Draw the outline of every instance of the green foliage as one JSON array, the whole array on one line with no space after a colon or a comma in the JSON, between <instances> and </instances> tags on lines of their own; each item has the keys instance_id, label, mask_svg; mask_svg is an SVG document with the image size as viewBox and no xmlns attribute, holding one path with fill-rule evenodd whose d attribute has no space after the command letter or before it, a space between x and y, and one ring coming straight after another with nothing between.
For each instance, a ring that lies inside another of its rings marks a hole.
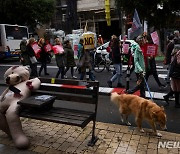
<instances>
[{"instance_id":1,"label":"green foliage","mask_svg":"<svg viewBox=\"0 0 180 154\"><path fill-rule=\"evenodd\" d=\"M27 25L32 27L33 29L36 25L37 23L37 21L41 23L45 23L49 22L52 17L54 13L55 7L55 0L0 0L0 15L1 13L0 19L0 23L10 24L14 24Z\"/></svg>"},{"instance_id":2,"label":"green foliage","mask_svg":"<svg viewBox=\"0 0 180 154\"><path fill-rule=\"evenodd\" d=\"M180 8L178 4L178 0L138 0L115 0L117 9L122 8L125 10L126 14L131 14L133 17L134 9L136 8L140 17L141 20L147 20L149 25L151 26L155 26L157 28L169 28L173 26L174 26L175 20L178 17L172 12L180 12ZM157 4L163 4L163 9L157 9Z\"/></svg>"}]
</instances>

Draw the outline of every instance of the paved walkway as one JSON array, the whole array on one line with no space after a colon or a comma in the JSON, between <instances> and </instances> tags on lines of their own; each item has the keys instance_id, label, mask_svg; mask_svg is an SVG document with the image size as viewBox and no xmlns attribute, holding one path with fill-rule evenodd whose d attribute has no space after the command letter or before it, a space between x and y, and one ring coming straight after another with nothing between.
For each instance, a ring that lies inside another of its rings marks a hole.
<instances>
[{"instance_id":1,"label":"paved walkway","mask_svg":"<svg viewBox=\"0 0 180 154\"><path fill-rule=\"evenodd\" d=\"M169 149L163 148L158 148L158 143L166 141L180 141L180 134L171 133L162 131L162 137L160 138L152 135L150 129L145 129L146 133L139 133L136 128L119 125L97 122L96 127L96 133L99 139L93 148L86 145L90 139L92 127L92 123L88 124L84 129L78 127L61 124L54 123L22 118L23 129L30 139L31 145L28 150L19 150L14 147L13 141L6 136L1 130L0 133L0 154L33 154L37 153L48 154L63 154L67 153L82 154L118 154L174 154L180 154L180 148Z\"/></svg>"}]
</instances>

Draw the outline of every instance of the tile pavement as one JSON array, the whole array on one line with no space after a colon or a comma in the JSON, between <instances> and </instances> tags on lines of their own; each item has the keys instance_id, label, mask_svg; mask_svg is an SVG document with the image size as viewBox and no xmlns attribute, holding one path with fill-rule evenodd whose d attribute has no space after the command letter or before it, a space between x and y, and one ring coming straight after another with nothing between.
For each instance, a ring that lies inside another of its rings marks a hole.
<instances>
[{"instance_id":1,"label":"tile pavement","mask_svg":"<svg viewBox=\"0 0 180 154\"><path fill-rule=\"evenodd\" d=\"M180 141L180 134L171 133L162 131L163 137L159 138L152 135L150 129L145 129L147 133L139 133L137 128L120 125L97 122L96 127L96 133L99 138L95 146L91 147L87 146L88 141L90 140L92 127L92 123L88 124L84 129L74 126L70 126L62 124L29 119L25 118L21 118L24 131L29 137L31 144L28 150L19 150L14 147L12 140L7 137L7 135L0 131L0 153L7 154L34 154L38 153L43 154L63 154L67 153L82 154L93 154L91 153L100 154L153 154L180 154L180 149L168 149L158 148L158 142L171 140L172 141Z\"/></svg>"}]
</instances>

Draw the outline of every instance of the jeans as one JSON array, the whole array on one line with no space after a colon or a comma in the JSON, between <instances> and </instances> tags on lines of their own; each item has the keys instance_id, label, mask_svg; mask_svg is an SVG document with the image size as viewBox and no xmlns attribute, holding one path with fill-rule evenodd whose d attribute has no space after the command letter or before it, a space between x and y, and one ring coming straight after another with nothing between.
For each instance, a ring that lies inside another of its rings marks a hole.
<instances>
[{"instance_id":1,"label":"jeans","mask_svg":"<svg viewBox=\"0 0 180 154\"><path fill-rule=\"evenodd\" d=\"M90 71L86 74L90 76L88 77L93 81L95 81L95 77L93 73ZM83 80L86 73L87 72L81 72L80 76L80 80Z\"/></svg>"},{"instance_id":2,"label":"jeans","mask_svg":"<svg viewBox=\"0 0 180 154\"><path fill-rule=\"evenodd\" d=\"M64 79L64 67L59 67L59 69L56 75L56 78L58 78L61 73L61 79Z\"/></svg>"},{"instance_id":3,"label":"jeans","mask_svg":"<svg viewBox=\"0 0 180 154\"><path fill-rule=\"evenodd\" d=\"M122 64L120 63L118 64L114 64L115 72L116 72L110 80L110 81L114 82L117 78L118 79L118 83L121 83L122 71Z\"/></svg>"}]
</instances>

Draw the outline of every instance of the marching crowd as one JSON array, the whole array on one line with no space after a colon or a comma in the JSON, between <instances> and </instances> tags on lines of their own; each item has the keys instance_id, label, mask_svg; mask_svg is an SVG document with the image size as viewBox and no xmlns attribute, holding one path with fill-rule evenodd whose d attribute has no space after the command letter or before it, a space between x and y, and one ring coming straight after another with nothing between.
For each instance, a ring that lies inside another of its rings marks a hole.
<instances>
[{"instance_id":1,"label":"marching crowd","mask_svg":"<svg viewBox=\"0 0 180 154\"><path fill-rule=\"evenodd\" d=\"M31 69L31 77L41 76L42 71L44 70L44 75L50 75L47 71L47 63L54 53L58 70L55 77L58 78L60 75L61 79L67 78L66 73L70 70L72 80L78 78L74 74L74 68L76 65L80 74L80 80L84 79L85 75L87 75L87 67L89 78L93 81L95 81L95 77L92 70L92 57L89 50L84 49L83 40L84 39L80 39L78 46L78 63L76 64L74 57L74 52L71 45L71 41L67 40L62 43L60 38L55 38L55 44L51 45L49 41L41 38L37 43L34 38L30 38L28 43L23 40L20 45L21 53L20 60L23 65L29 65ZM135 72L137 79L136 86L124 92L130 94L140 90L140 96L145 98L145 86L150 75L152 75L160 88L165 88L168 86L166 84L162 84L159 79L156 67L155 55L146 55L145 47L147 43L153 44L152 38L148 36L144 33L145 34L139 36L135 39L135 43L131 43L130 58L131 59L128 64L131 66L130 73ZM166 81L170 84L170 89L167 95L163 96L168 106L168 101L171 96L175 95L175 107L180 108L179 96L180 92L180 36L179 31L175 31L174 33L168 37L167 52L165 53L165 57L164 64L168 66L168 73ZM108 49L114 68L113 76L107 81L108 86L112 87L113 83L117 80L117 86L122 88L126 87L122 84L122 44L119 40L117 36L112 35L109 45ZM37 58L41 65L38 73L37 67ZM101 45L103 41L102 36L98 37L100 43ZM40 52L36 52L37 48Z\"/></svg>"}]
</instances>

